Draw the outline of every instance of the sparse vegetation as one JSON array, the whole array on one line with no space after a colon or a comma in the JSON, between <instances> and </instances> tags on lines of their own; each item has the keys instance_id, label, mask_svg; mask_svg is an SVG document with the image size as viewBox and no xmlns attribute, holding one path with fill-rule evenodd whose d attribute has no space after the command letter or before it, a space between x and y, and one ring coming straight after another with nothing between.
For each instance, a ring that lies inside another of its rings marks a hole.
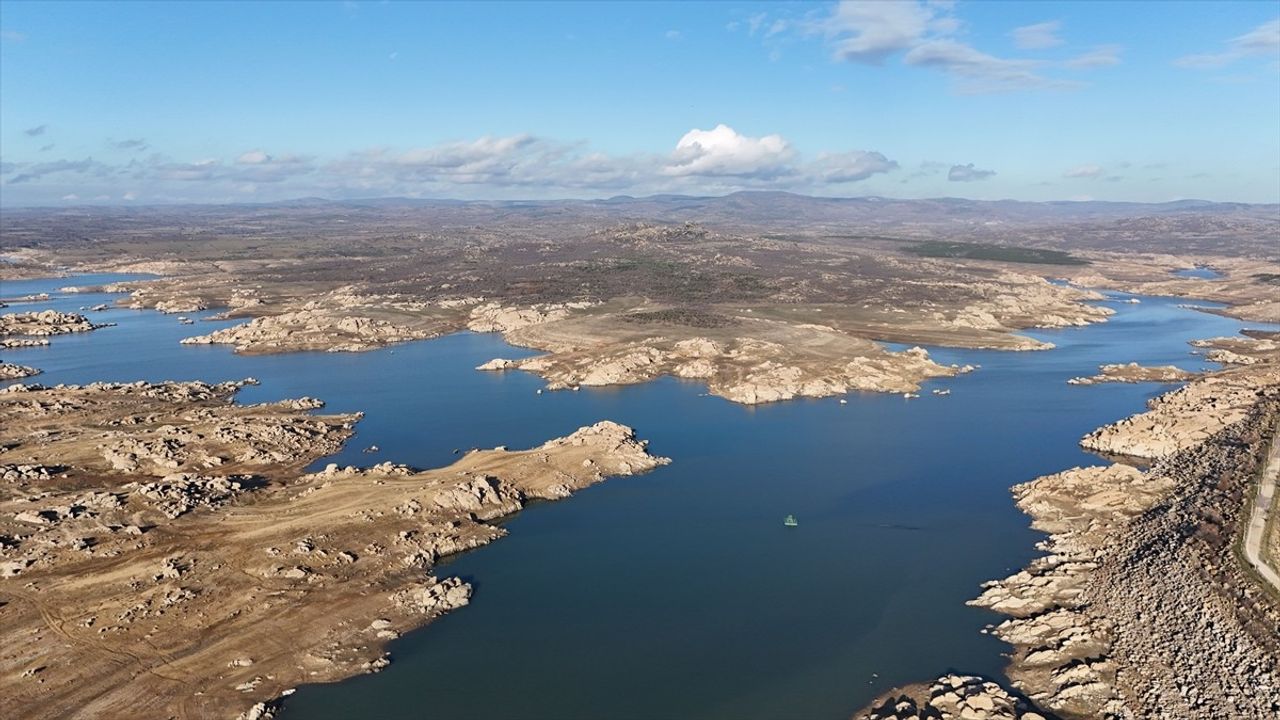
<instances>
[{"instance_id":1,"label":"sparse vegetation","mask_svg":"<svg viewBox=\"0 0 1280 720\"><path fill-rule=\"evenodd\" d=\"M1047 249L979 243L936 241L926 241L907 246L906 251L922 257L957 258L1031 264L1072 265L1088 265L1088 261L1074 256L1066 252Z\"/></svg>"},{"instance_id":2,"label":"sparse vegetation","mask_svg":"<svg viewBox=\"0 0 1280 720\"><path fill-rule=\"evenodd\" d=\"M668 324L702 328L714 328L729 327L739 323L733 318L701 308L684 307L631 313L623 316L624 321L640 324Z\"/></svg>"}]
</instances>

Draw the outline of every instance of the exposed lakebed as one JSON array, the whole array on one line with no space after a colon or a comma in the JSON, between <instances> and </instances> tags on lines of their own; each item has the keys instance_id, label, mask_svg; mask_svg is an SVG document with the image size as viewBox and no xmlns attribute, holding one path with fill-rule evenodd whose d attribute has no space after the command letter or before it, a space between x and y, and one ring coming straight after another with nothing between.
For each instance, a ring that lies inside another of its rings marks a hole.
<instances>
[{"instance_id":1,"label":"exposed lakebed","mask_svg":"<svg viewBox=\"0 0 1280 720\"><path fill-rule=\"evenodd\" d=\"M526 356L494 335L461 334L360 354L320 353L243 357L217 346L180 346L177 340L227 324L194 312L195 327L154 312L117 309L87 315L117 327L53 338L49 347L5 351L2 358L45 370L28 383L260 378L238 396L245 403L308 395L324 398L330 411L367 413L345 451L326 461L358 465L390 460L428 468L450 463L456 449L501 445L528 447L604 418L626 423L674 463L639 477L610 480L565 502L533 506L507 523L511 537L440 566L476 584L472 605L392 644L393 664L381 673L327 686L304 687L288 700L286 718L844 717L888 687L935 677L947 669L999 675L1004 645L979 630L1000 617L965 605L985 580L1006 576L1034 555L1035 534L1009 497L1010 485L1075 465L1100 463L1075 445L1082 434L1139 409L1160 388L1151 384L1070 387L1065 381L1115 361L1203 368L1187 340L1236 333L1242 322L1178 307L1178 299L1142 298L1141 304L1116 303L1112 321L1084 328L1031 333L1059 348L1031 353L930 349L938 362L982 365L976 373L926 385L922 399L870 394L746 407L705 395L701 384L667 379L639 386L535 394L542 381L529 374L476 373L473 367L493 357ZM51 292L52 300L14 305L4 312L91 307L119 296L58 294L59 287L107 282L110 277L6 282L0 296ZM785 514L795 514L799 528L783 528Z\"/></svg>"}]
</instances>

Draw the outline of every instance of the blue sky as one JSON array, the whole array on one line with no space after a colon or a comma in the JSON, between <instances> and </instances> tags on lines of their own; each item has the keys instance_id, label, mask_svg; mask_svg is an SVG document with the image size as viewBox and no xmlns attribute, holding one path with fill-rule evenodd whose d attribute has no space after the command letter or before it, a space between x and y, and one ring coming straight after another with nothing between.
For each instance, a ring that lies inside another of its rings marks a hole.
<instances>
[{"instance_id":1,"label":"blue sky","mask_svg":"<svg viewBox=\"0 0 1280 720\"><path fill-rule=\"evenodd\" d=\"M781 189L820 195L1165 201L1180 198L1280 202L1280 3L954 2L748 3L471 3L345 2L281 3L47 3L0 1L0 200L4 205L263 201L305 196L503 198L592 197L663 192L718 194L741 189Z\"/></svg>"}]
</instances>

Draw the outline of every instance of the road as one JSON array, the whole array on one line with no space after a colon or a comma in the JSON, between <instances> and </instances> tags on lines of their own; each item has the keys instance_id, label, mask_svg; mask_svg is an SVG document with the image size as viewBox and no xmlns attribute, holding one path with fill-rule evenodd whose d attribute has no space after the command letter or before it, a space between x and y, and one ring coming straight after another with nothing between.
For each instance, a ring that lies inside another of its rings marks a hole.
<instances>
[{"instance_id":1,"label":"road","mask_svg":"<svg viewBox=\"0 0 1280 720\"><path fill-rule=\"evenodd\" d=\"M1266 465L1261 475L1252 511L1246 531L1244 545L1244 552L1246 560L1273 588L1276 592L1280 592L1280 574L1275 567L1266 563L1261 550L1265 541L1265 534L1268 517L1275 511L1275 502L1277 495L1277 487L1280 483L1280 432L1277 433L1272 442Z\"/></svg>"}]
</instances>

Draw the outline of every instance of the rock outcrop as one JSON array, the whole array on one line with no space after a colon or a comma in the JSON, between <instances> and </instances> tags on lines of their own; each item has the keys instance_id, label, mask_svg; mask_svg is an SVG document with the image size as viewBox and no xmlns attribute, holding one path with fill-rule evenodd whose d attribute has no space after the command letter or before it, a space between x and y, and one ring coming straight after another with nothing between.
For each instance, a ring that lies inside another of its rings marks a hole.
<instances>
[{"instance_id":1,"label":"rock outcrop","mask_svg":"<svg viewBox=\"0 0 1280 720\"><path fill-rule=\"evenodd\" d=\"M1067 383L1075 385L1089 385L1113 382L1138 383L1146 382L1171 383L1187 381L1198 375L1172 365L1164 366L1142 366L1135 362L1124 364L1103 364L1096 375L1069 379Z\"/></svg>"},{"instance_id":2,"label":"rock outcrop","mask_svg":"<svg viewBox=\"0 0 1280 720\"><path fill-rule=\"evenodd\" d=\"M64 313L54 310L20 313L11 313L0 315L0 336L49 336L70 333L92 331L98 327L82 315L74 313Z\"/></svg>"},{"instance_id":3,"label":"rock outcrop","mask_svg":"<svg viewBox=\"0 0 1280 720\"><path fill-rule=\"evenodd\" d=\"M483 370L518 369L534 372L547 380L548 389L557 389L642 383L663 375L706 381L709 393L743 404L757 404L803 397L827 397L855 391L915 392L926 379L951 376L973 369L937 364L922 347L893 353L872 342L851 337L827 327L766 325L762 330L773 333L778 341L750 338L716 339L697 335L689 337L654 336L608 344L579 346L546 341L542 325L507 334L514 343L551 349L548 354L517 361L496 359L478 368Z\"/></svg>"},{"instance_id":4,"label":"rock outcrop","mask_svg":"<svg viewBox=\"0 0 1280 720\"><path fill-rule=\"evenodd\" d=\"M1025 701L1009 693L994 682L975 676L950 674L941 677L930 684L901 689L880 698L867 709L855 715L853 720L1044 720L1044 716L1037 712Z\"/></svg>"},{"instance_id":5,"label":"rock outcrop","mask_svg":"<svg viewBox=\"0 0 1280 720\"><path fill-rule=\"evenodd\" d=\"M4 362L0 362L0 381L21 379L34 376L41 372L39 369L27 366Z\"/></svg>"},{"instance_id":6,"label":"rock outcrop","mask_svg":"<svg viewBox=\"0 0 1280 720\"><path fill-rule=\"evenodd\" d=\"M1250 373L1225 373L1209 376L1151 400L1147 411L1100 428L1086 435L1080 444L1087 449L1106 454L1144 458L1158 458L1201 443L1227 426L1243 419L1251 406L1257 402L1259 387L1280 382L1280 367L1269 366Z\"/></svg>"}]
</instances>

